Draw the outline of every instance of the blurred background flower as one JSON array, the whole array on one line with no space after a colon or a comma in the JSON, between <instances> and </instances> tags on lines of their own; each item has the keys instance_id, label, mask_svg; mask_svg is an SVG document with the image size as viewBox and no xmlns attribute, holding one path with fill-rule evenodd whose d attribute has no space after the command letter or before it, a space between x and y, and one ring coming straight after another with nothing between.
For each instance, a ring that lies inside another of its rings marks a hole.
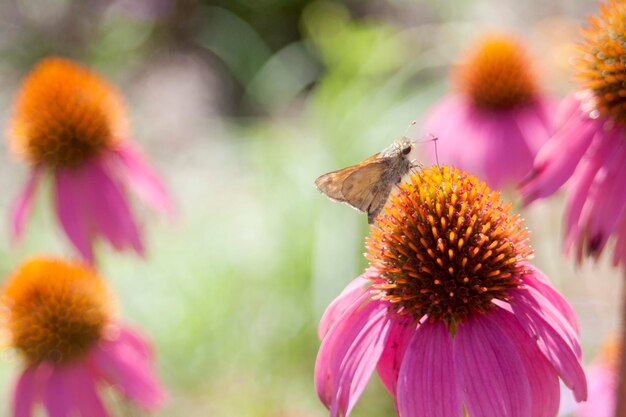
<instances>
[{"instance_id":1,"label":"blurred background flower","mask_svg":"<svg viewBox=\"0 0 626 417\"><path fill-rule=\"evenodd\" d=\"M101 398L100 387L107 384L119 391L129 400L148 410L157 408L162 402L164 393L152 370L152 355L150 346L139 334L118 324L114 315L111 295L103 280L87 267L50 258L34 258L20 265L7 280L0 298L1 306L2 332L7 334L10 345L25 363L15 385L11 408L13 417L29 417L40 403L50 416L68 416L72 415L108 417L107 407Z\"/></svg>"},{"instance_id":2,"label":"blurred background flower","mask_svg":"<svg viewBox=\"0 0 626 417\"><path fill-rule=\"evenodd\" d=\"M545 92L562 96L572 88L569 59L585 16L597 9L596 1L483 0L434 2L422 0L297 1L287 0L227 1L183 0L100 1L49 0L43 8L38 0L0 1L0 95L2 132L7 130L15 92L24 75L43 57L61 55L85 64L119 87L126 99L135 141L167 183L181 215L174 225L150 216L145 233L147 263L125 254L114 254L106 244L99 248L98 268L119 296L126 320L145 329L155 339L158 369L172 396L157 415L248 417L328 416L315 393L312 377L319 342L315 328L326 306L366 264L362 254L363 240L369 231L364 216L319 194L312 183L319 174L356 163L386 147L420 116L450 90L448 76L458 54L469 47L468 41L491 29L523 34ZM536 264L572 304L580 317L584 352L591 360L604 336L615 329L619 277L603 258L596 266L584 264L577 269L561 258L562 197L533 204L524 214L531 231ZM40 251L63 253L74 250L57 231L54 215L47 209L49 187L44 184L34 203L29 229L20 246L10 247L6 238L0 240L0 272L8 273L24 255ZM375 377L351 415L358 417L394 415L393 401ZM6 196L17 196L28 169L0 152L0 181ZM19 362L5 355L0 361L0 398L9 398ZM8 218L10 198L0 199L0 212ZM149 214L131 199L134 211L142 221ZM0 222L0 236L8 236L7 222Z\"/></svg>"}]
</instances>

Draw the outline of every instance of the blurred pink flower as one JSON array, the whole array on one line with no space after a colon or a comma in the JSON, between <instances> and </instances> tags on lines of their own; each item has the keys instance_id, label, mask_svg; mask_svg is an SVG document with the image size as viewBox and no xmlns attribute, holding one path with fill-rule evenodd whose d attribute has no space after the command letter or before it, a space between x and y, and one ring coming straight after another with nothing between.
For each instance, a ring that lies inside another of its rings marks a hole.
<instances>
[{"instance_id":1,"label":"blurred pink flower","mask_svg":"<svg viewBox=\"0 0 626 417\"><path fill-rule=\"evenodd\" d=\"M12 417L32 417L37 404L42 403L50 417L109 417L98 391L101 385L111 385L127 398L146 410L155 410L163 402L164 392L152 370L152 354L149 345L138 333L119 325L113 320L110 296L103 280L88 268L52 259L36 258L23 264L8 280L2 294L3 329L9 336L11 346L24 358L25 366L16 382L12 403Z\"/></svg>"},{"instance_id":2,"label":"blurred pink flower","mask_svg":"<svg viewBox=\"0 0 626 417\"><path fill-rule=\"evenodd\" d=\"M465 170L480 177L484 177L489 185L496 188L515 185L530 172L535 154L551 134L551 113L554 107L552 101L538 91L538 87L523 46L512 37L500 34L494 34L482 37L470 51L463 63L457 66L455 73L456 91L446 96L426 114L423 124L423 130L439 138L438 147L439 161ZM435 163L434 150L426 156L429 163Z\"/></svg>"},{"instance_id":3,"label":"blurred pink flower","mask_svg":"<svg viewBox=\"0 0 626 417\"><path fill-rule=\"evenodd\" d=\"M605 345L602 354L587 369L587 374L589 385L589 396L588 401L577 405L575 409L575 417L614 417L616 403L615 398L618 383L617 378L617 373L619 344L614 339L610 339Z\"/></svg>"},{"instance_id":4,"label":"blurred pink flower","mask_svg":"<svg viewBox=\"0 0 626 417\"><path fill-rule=\"evenodd\" d=\"M315 367L315 384L320 399L330 410L331 417L348 416L375 369L394 399L398 415L403 417L464 416L498 417L506 416L554 417L558 410L560 397L559 378L572 390L577 401L586 400L587 388L581 361L577 319L571 307L540 271L526 262L532 253L528 246L528 236L520 216L508 214L511 205L500 202L498 193L492 192L474 177L444 166L421 171L413 175L387 203L384 214L379 215L367 243L370 265L365 274L353 281L327 309L319 324L319 335L322 340Z\"/></svg>"},{"instance_id":5,"label":"blurred pink flower","mask_svg":"<svg viewBox=\"0 0 626 417\"><path fill-rule=\"evenodd\" d=\"M42 61L27 77L18 96L9 134L14 151L32 166L30 176L12 211L12 236L16 239L22 234L38 184L47 173L52 174L54 181L54 195L57 217L70 241L87 261L93 262L93 240L100 235L105 237L116 250L131 248L142 255L144 248L138 226L132 214L126 193L130 188L160 212L171 212L171 203L160 181L137 150L127 141L128 135L122 99L115 89L94 73L66 59L52 58Z\"/></svg>"},{"instance_id":6,"label":"blurred pink flower","mask_svg":"<svg viewBox=\"0 0 626 417\"><path fill-rule=\"evenodd\" d=\"M532 174L522 185L521 190L526 204L554 193L568 181L565 222L565 252L575 251L577 262L581 261L584 253L589 253L595 258L600 256L611 235L617 237L612 260L614 265L626 263L626 195L624 191L626 184L626 89L622 86L626 73L622 61L626 54L626 47L615 40L614 33L623 33L626 29L626 5L622 2L612 2L601 8L600 16L590 19L591 27L584 31L585 39L580 48L583 54L577 61L578 77L582 83L582 89L564 100L556 117L557 132L542 148L536 158Z\"/></svg>"}]
</instances>

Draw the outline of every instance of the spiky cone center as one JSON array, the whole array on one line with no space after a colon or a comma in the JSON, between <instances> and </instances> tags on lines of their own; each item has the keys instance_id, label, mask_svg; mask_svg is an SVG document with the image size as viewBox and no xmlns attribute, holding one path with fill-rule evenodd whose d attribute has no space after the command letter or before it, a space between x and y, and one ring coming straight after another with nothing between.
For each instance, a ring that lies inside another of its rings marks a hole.
<instances>
[{"instance_id":1,"label":"spiky cone center","mask_svg":"<svg viewBox=\"0 0 626 417\"><path fill-rule=\"evenodd\" d=\"M591 115L595 117L601 115L608 116L621 125L626 125L626 4L622 1L611 1L607 4L601 5L599 15L588 18L589 26L583 30L583 40L579 45L580 56L575 60L576 72L576 78L581 84L583 89L593 92L583 108L587 109Z\"/></svg>"},{"instance_id":2,"label":"spiky cone center","mask_svg":"<svg viewBox=\"0 0 626 417\"><path fill-rule=\"evenodd\" d=\"M66 363L82 357L102 336L112 316L112 300L105 282L89 268L52 259L37 258L26 262L8 279L2 294L2 323L13 347L22 354L28 363L35 364L47 361L58 363Z\"/></svg>"},{"instance_id":3,"label":"spiky cone center","mask_svg":"<svg viewBox=\"0 0 626 417\"><path fill-rule=\"evenodd\" d=\"M127 126L124 105L121 97L116 90L97 74L69 60L60 58L49 58L40 62L25 79L17 96L14 111L9 130L12 149L19 155L34 165L43 164L50 167L75 167L79 166L108 148L116 141L127 136Z\"/></svg>"},{"instance_id":4,"label":"spiky cone center","mask_svg":"<svg viewBox=\"0 0 626 417\"><path fill-rule=\"evenodd\" d=\"M489 311L493 306L493 300L509 301L511 289L523 288L521 277L528 272L526 261L532 254L528 241L528 233L520 216L510 214L511 203L501 203L499 193L490 191L486 184L459 170L445 166L421 170L410 177L408 181L401 184L397 193L391 196L366 242L368 252L366 256L370 263L367 275L374 280L373 297L389 301L392 310L397 314L411 316L416 323L426 316L433 320L443 320L451 331L466 318L474 314Z\"/></svg>"},{"instance_id":5,"label":"spiky cone center","mask_svg":"<svg viewBox=\"0 0 626 417\"><path fill-rule=\"evenodd\" d=\"M466 54L465 58L455 67L454 76L458 89L469 97L475 106L479 108L496 110L503 109L510 109L534 100L537 90L537 84L531 68L530 61L522 45L514 39L505 35L489 35L479 40Z\"/></svg>"}]
</instances>

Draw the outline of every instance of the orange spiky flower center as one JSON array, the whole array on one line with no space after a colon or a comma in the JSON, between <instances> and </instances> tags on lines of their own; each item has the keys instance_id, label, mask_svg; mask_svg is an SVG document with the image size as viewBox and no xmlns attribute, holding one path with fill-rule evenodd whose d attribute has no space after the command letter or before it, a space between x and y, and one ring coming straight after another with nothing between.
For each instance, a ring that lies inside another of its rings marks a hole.
<instances>
[{"instance_id":1,"label":"orange spiky flower center","mask_svg":"<svg viewBox=\"0 0 626 417\"><path fill-rule=\"evenodd\" d=\"M521 288L521 276L529 272L525 261L533 254L528 245L528 233L520 216L510 214L511 204L501 203L499 193L490 191L486 184L459 170L445 166L422 170L411 176L408 182L402 183L397 194L391 196L385 207L385 212L379 216L366 243L370 265L367 275L374 279L374 297L390 301L391 308L399 314L410 315L416 322L427 316L432 320L443 320L451 330L466 317L493 308L493 299L507 301L511 289Z\"/></svg>"},{"instance_id":2,"label":"orange spiky flower center","mask_svg":"<svg viewBox=\"0 0 626 417\"><path fill-rule=\"evenodd\" d=\"M110 147L115 141L127 136L126 118L122 98L112 86L95 73L66 59L58 58L49 58L40 62L25 79L17 96L14 113L9 130L9 135L13 150L33 164L43 164L53 168L60 167L76 167Z\"/></svg>"},{"instance_id":3,"label":"orange spiky flower center","mask_svg":"<svg viewBox=\"0 0 626 417\"><path fill-rule=\"evenodd\" d=\"M454 74L458 89L469 97L475 106L486 109L509 109L524 104L533 100L537 91L536 81L531 69L528 57L522 46L514 39L501 35L491 35L480 40L468 53L462 63L457 66Z\"/></svg>"},{"instance_id":4,"label":"orange spiky flower center","mask_svg":"<svg viewBox=\"0 0 626 417\"><path fill-rule=\"evenodd\" d=\"M52 259L37 258L26 262L8 279L2 294L3 322L10 338L11 345L24 356L28 363L35 364L47 361L58 363L66 363L82 357L103 335L104 330L112 314L112 306L108 289L103 281L92 270L79 265L75 265Z\"/></svg>"},{"instance_id":5,"label":"orange spiky flower center","mask_svg":"<svg viewBox=\"0 0 626 417\"><path fill-rule=\"evenodd\" d=\"M579 47L582 55L575 61L577 71L576 78L581 82L583 89L592 92L585 108L589 109L592 116L602 115L611 117L617 122L623 125L626 124L626 4L622 1L610 1L609 3L600 7L600 15L588 18L589 27L583 30L583 40Z\"/></svg>"}]
</instances>

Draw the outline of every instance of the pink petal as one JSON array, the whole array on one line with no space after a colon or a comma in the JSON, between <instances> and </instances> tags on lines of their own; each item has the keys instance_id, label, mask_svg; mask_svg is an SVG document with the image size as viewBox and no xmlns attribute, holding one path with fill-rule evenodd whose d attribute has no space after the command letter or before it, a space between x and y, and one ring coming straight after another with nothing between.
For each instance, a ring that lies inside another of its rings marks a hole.
<instances>
[{"instance_id":1,"label":"pink petal","mask_svg":"<svg viewBox=\"0 0 626 417\"><path fill-rule=\"evenodd\" d=\"M509 339L515 347L515 351L519 354L525 369L531 393L531 417L555 417L558 411L560 402L560 387L557 373L538 348L534 340L529 337L519 324L514 315L500 308L494 308L488 317L507 334Z\"/></svg>"},{"instance_id":2,"label":"pink petal","mask_svg":"<svg viewBox=\"0 0 626 417\"><path fill-rule=\"evenodd\" d=\"M458 330L453 342L453 353L464 396L463 401L470 416L493 417L527 417L531 415L531 391L523 361L516 348L505 331L487 315L471 317L458 326Z\"/></svg>"},{"instance_id":3,"label":"pink petal","mask_svg":"<svg viewBox=\"0 0 626 417\"><path fill-rule=\"evenodd\" d=\"M315 386L321 400L330 410L330 417L347 416L365 387L383 351L387 337L390 321L388 317L387 304L379 301L372 301L364 306L354 305L331 328L323 339L316 361L315 372Z\"/></svg>"},{"instance_id":4,"label":"pink petal","mask_svg":"<svg viewBox=\"0 0 626 417\"><path fill-rule=\"evenodd\" d=\"M170 197L153 169L148 165L139 151L127 143L125 143L113 151L123 168L120 172L122 178L120 178L124 183L128 182L135 192L158 211L171 215L173 212L173 206Z\"/></svg>"},{"instance_id":5,"label":"pink petal","mask_svg":"<svg viewBox=\"0 0 626 417\"><path fill-rule=\"evenodd\" d=\"M31 172L26 184L17 200L15 202L11 211L11 238L15 241L21 236L28 217L31 211L35 192L42 175L42 169L39 167L35 167Z\"/></svg>"},{"instance_id":6,"label":"pink petal","mask_svg":"<svg viewBox=\"0 0 626 417\"><path fill-rule=\"evenodd\" d=\"M615 245L613 256L612 260L613 266L618 266L618 264L626 262L626 216L623 216L620 224L616 232L617 239Z\"/></svg>"},{"instance_id":7,"label":"pink petal","mask_svg":"<svg viewBox=\"0 0 626 417\"><path fill-rule=\"evenodd\" d=\"M124 395L149 410L157 408L162 402L164 398L164 393L152 369L151 358L147 354L150 350L145 341L141 342L137 337L128 330L120 332L117 338L113 340L104 340L91 352L89 358L99 376L109 383L119 388Z\"/></svg>"},{"instance_id":8,"label":"pink petal","mask_svg":"<svg viewBox=\"0 0 626 417\"><path fill-rule=\"evenodd\" d=\"M143 254L144 250L139 231L125 196L119 185L114 182L107 170L106 165L99 161L95 161L84 167L84 176L87 186L83 197L85 206L90 210L92 222L97 232L105 236L117 250L121 250L128 246L132 247L138 254Z\"/></svg>"},{"instance_id":9,"label":"pink petal","mask_svg":"<svg viewBox=\"0 0 626 417\"><path fill-rule=\"evenodd\" d=\"M81 366L73 366L57 366L53 369L47 384L44 394L44 405L50 417L74 417L78 416L85 417L109 417L96 391L95 382L87 369Z\"/></svg>"},{"instance_id":10,"label":"pink petal","mask_svg":"<svg viewBox=\"0 0 626 417\"><path fill-rule=\"evenodd\" d=\"M385 347L377 365L377 370L380 378L387 389L396 398L398 378L406 349L417 327L410 318L396 318L391 324Z\"/></svg>"},{"instance_id":11,"label":"pink petal","mask_svg":"<svg viewBox=\"0 0 626 417\"><path fill-rule=\"evenodd\" d=\"M371 281L360 276L354 280L343 290L339 296L332 301L325 311L320 321L318 329L318 336L321 340L331 327L354 302L362 298L363 294L369 293L366 287Z\"/></svg>"},{"instance_id":12,"label":"pink petal","mask_svg":"<svg viewBox=\"0 0 626 417\"><path fill-rule=\"evenodd\" d=\"M579 162L589 147L596 133L602 130L602 124L596 120L590 119L586 114L580 114L578 118L572 121L565 127L555 134L541 149L535 159L534 170L530 177L523 184L521 190L526 204L554 193L570 178Z\"/></svg>"},{"instance_id":13,"label":"pink petal","mask_svg":"<svg viewBox=\"0 0 626 417\"><path fill-rule=\"evenodd\" d=\"M551 98L541 97L533 102L519 108L515 112L515 120L527 146L534 157L540 149L552 135L553 131L552 121L551 119L557 106L555 102Z\"/></svg>"},{"instance_id":14,"label":"pink petal","mask_svg":"<svg viewBox=\"0 0 626 417\"><path fill-rule=\"evenodd\" d=\"M540 293L532 287L526 287L528 289L515 291L510 303L517 319L526 332L532 337L536 338L539 348L554 367L565 384L572 390L577 401L584 401L587 395L586 381L580 358L580 347L576 332L562 314Z\"/></svg>"},{"instance_id":15,"label":"pink petal","mask_svg":"<svg viewBox=\"0 0 626 417\"><path fill-rule=\"evenodd\" d=\"M89 217L89 213L85 208L83 196L88 193L83 180L82 175L76 175L75 171L68 169L58 169L55 176L55 198L56 212L59 220L67 236L83 257L89 262L93 263L92 238L92 232Z\"/></svg>"},{"instance_id":16,"label":"pink petal","mask_svg":"<svg viewBox=\"0 0 626 417\"><path fill-rule=\"evenodd\" d=\"M574 117L581 113L581 101L572 94L563 99L558 108L555 115L554 124L555 129L560 129L568 122L570 118Z\"/></svg>"},{"instance_id":17,"label":"pink petal","mask_svg":"<svg viewBox=\"0 0 626 417\"><path fill-rule=\"evenodd\" d=\"M37 367L29 367L22 372L16 383L13 396L12 408L13 412L12 417L31 417L32 413L32 410L37 399L37 393L38 389L37 384Z\"/></svg>"},{"instance_id":18,"label":"pink petal","mask_svg":"<svg viewBox=\"0 0 626 417\"><path fill-rule=\"evenodd\" d=\"M455 374L452 338L443 322L439 321L434 323L426 321L419 326L411 339L404 356L398 380L398 396L397 400L399 415L406 417L463 417L461 398L460 385Z\"/></svg>"},{"instance_id":19,"label":"pink petal","mask_svg":"<svg viewBox=\"0 0 626 417\"><path fill-rule=\"evenodd\" d=\"M534 272L531 274L527 274L521 277L524 284L531 286L545 297L563 316L568 322L577 335L579 331L579 323L575 311L563 296L551 286L549 279L537 268L531 265L526 266Z\"/></svg>"}]
</instances>

